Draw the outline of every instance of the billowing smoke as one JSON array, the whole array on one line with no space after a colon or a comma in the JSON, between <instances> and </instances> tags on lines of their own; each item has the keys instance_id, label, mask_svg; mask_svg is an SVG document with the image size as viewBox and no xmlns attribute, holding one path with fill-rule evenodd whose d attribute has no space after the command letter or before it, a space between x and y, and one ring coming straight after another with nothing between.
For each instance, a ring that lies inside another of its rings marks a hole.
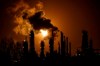
<instances>
[{"instance_id":1,"label":"billowing smoke","mask_svg":"<svg viewBox=\"0 0 100 66\"><path fill-rule=\"evenodd\" d=\"M21 35L24 35L26 36L29 35L31 29L32 30L33 29L33 26L30 23L28 19L25 19L26 17L30 17L33 16L37 11L40 11L42 9L43 6L42 6L42 2L39 2L36 4L36 6L32 7L29 6L28 4L22 1L22 2L20 2L18 6L17 5L15 9L12 9L16 11L16 13L14 17L15 17L15 22L18 25L14 28L14 31L16 34L21 34ZM21 5L19 6L19 5ZM27 15L27 16L26 15ZM26 17L25 16L26 16Z\"/></svg>"},{"instance_id":2,"label":"billowing smoke","mask_svg":"<svg viewBox=\"0 0 100 66\"><path fill-rule=\"evenodd\" d=\"M56 27L51 24L51 20L50 19L46 19L44 16L44 14L42 9L43 7L43 3L39 1L36 5L35 7L31 8L26 4L22 2L23 5L21 6L20 6L19 10L16 10L21 13L16 14L15 17L16 19L15 20L18 25L19 26L15 27L14 31L18 34L27 35L29 35L30 30L34 29L33 30L47 29L52 28L53 30L57 30L57 27Z\"/></svg>"},{"instance_id":3,"label":"billowing smoke","mask_svg":"<svg viewBox=\"0 0 100 66\"><path fill-rule=\"evenodd\" d=\"M28 18L30 23L32 24L34 29L37 30L44 29L48 29L52 28L53 30L57 30L57 27L53 26L53 24L51 24L51 20L50 19L46 19L43 15L44 15L43 11L38 11L40 12L37 12L32 16ZM27 14L26 14L23 16L24 20L27 16Z\"/></svg>"},{"instance_id":4,"label":"billowing smoke","mask_svg":"<svg viewBox=\"0 0 100 66\"><path fill-rule=\"evenodd\" d=\"M51 24L51 20L50 19L46 19L43 15L44 15L43 10L43 3L39 1L35 0L0 0L0 28L1 26L0 31L1 31L0 33L0 37L5 36L6 38L6 36L10 37L9 36L13 37L14 36L16 37L21 36L25 36L29 35L30 30L39 30L43 28L47 29L52 28L55 30L57 30L57 28Z\"/></svg>"}]
</instances>

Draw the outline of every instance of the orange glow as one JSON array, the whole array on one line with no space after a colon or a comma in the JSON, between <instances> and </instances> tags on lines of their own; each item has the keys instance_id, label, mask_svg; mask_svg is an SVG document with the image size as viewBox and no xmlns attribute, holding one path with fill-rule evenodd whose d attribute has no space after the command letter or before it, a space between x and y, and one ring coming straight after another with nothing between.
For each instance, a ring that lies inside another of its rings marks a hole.
<instances>
[{"instance_id":1,"label":"orange glow","mask_svg":"<svg viewBox=\"0 0 100 66\"><path fill-rule=\"evenodd\" d=\"M39 1L36 5L36 8L40 10L43 9L43 2Z\"/></svg>"},{"instance_id":2,"label":"orange glow","mask_svg":"<svg viewBox=\"0 0 100 66\"><path fill-rule=\"evenodd\" d=\"M16 24L19 24L13 29L16 34L24 35L25 36L29 35L31 29L32 30L33 29L31 24L26 20L22 20L24 19L21 17L16 17L16 21L15 19Z\"/></svg>"},{"instance_id":3,"label":"orange glow","mask_svg":"<svg viewBox=\"0 0 100 66\"><path fill-rule=\"evenodd\" d=\"M40 31L43 37L46 37L48 35L48 31L46 30L41 29Z\"/></svg>"},{"instance_id":4,"label":"orange glow","mask_svg":"<svg viewBox=\"0 0 100 66\"><path fill-rule=\"evenodd\" d=\"M28 16L29 17L34 15L36 11L36 8L34 7L32 8L31 8L27 10Z\"/></svg>"}]
</instances>

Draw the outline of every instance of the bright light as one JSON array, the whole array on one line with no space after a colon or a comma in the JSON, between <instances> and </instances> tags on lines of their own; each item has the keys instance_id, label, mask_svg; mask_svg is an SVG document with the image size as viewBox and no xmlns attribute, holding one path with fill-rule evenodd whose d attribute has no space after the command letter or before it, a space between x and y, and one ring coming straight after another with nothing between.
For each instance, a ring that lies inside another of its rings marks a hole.
<instances>
[{"instance_id":1,"label":"bright light","mask_svg":"<svg viewBox=\"0 0 100 66\"><path fill-rule=\"evenodd\" d=\"M46 30L41 29L40 31L43 37L46 37L48 35L48 31Z\"/></svg>"}]
</instances>

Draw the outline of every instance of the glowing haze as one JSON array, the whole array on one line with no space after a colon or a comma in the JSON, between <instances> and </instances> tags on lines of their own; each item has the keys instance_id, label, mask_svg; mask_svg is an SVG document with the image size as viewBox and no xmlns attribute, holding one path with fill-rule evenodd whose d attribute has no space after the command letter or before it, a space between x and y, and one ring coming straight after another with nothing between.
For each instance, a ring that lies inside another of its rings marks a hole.
<instances>
[{"instance_id":1,"label":"glowing haze","mask_svg":"<svg viewBox=\"0 0 100 66\"><path fill-rule=\"evenodd\" d=\"M34 28L33 28L34 25L33 26L30 23L28 19L24 19L33 16L36 12L40 11L43 8L43 5L42 2L39 1L38 3L36 4L36 7L34 6L34 7L30 8L30 6L23 1L19 2L19 5L16 6L14 10L17 12L18 11L18 13L15 14L14 18L15 17L15 21L14 22L17 24L17 26L15 26L14 31L16 34L21 34L21 35L28 36L30 32L30 30L33 30ZM24 15L26 15L27 14L27 16L24 18ZM19 5L21 5L19 6Z\"/></svg>"},{"instance_id":2,"label":"glowing haze","mask_svg":"<svg viewBox=\"0 0 100 66\"><path fill-rule=\"evenodd\" d=\"M46 30L41 29L40 32L41 32L43 37L46 37L48 35L48 31Z\"/></svg>"},{"instance_id":3,"label":"glowing haze","mask_svg":"<svg viewBox=\"0 0 100 66\"><path fill-rule=\"evenodd\" d=\"M44 4L40 1L33 1L32 4L28 4L30 3L26 1L28 0L9 0L11 1L5 0L0 0L0 6L3 6L1 7L0 7L1 11L0 9L0 27L1 25L0 31L1 29L0 36L1 38L0 39L5 37L9 37L7 38L11 37L15 39L16 40L23 40L24 38L24 36L28 36L30 31L30 30L34 29L32 24L30 24L29 19L24 18L23 15L24 17L26 13L27 14L27 18L32 16L37 12L42 11L43 5Z\"/></svg>"},{"instance_id":4,"label":"glowing haze","mask_svg":"<svg viewBox=\"0 0 100 66\"><path fill-rule=\"evenodd\" d=\"M52 24L50 19L45 18L43 10L43 3L39 1L34 5L36 6L31 7L33 6L29 7L31 6L29 5L23 1L22 1L18 3L15 8L12 8L14 12L15 10L16 12L14 16L14 22L16 25L13 30L16 34L17 35L21 35L25 37L24 39L27 37L25 36L29 37L30 30L34 30L35 34L35 46L38 53L39 53L39 48L40 50L39 45L40 47L40 41L42 40L46 40L45 43L46 41L46 45L45 49L46 47L45 51L46 51L50 50L48 49L49 45L48 43L48 39L50 36L49 31L52 31L49 29L57 30L59 29ZM55 48L57 46L56 44Z\"/></svg>"},{"instance_id":5,"label":"glowing haze","mask_svg":"<svg viewBox=\"0 0 100 66\"><path fill-rule=\"evenodd\" d=\"M6 37L12 37L17 40L21 41L26 38L24 37L27 36L28 36L29 32L31 29L35 30L36 38L37 40L38 38L36 37L41 37L39 32L40 28L44 29L44 26L49 30L49 28L50 27L53 27L53 29L55 24L60 30L64 32L65 35L69 37L69 39L72 43L72 53L76 51L76 49L80 47L81 45L81 40L82 36L81 31L84 29L88 31L89 33L89 38L92 38L93 40L94 48L100 48L100 20L99 16L100 12L100 5L98 1L96 0L39 0L41 1L33 0L0 0L0 39ZM38 19L43 21L37 23L32 21L37 21L33 19L35 14L41 14L40 11L44 11L46 15L44 15L44 12L43 13ZM38 48L38 52L39 50L39 42L36 40L38 47L35 48ZM47 26L47 23L49 23L49 25L50 26L48 28ZM44 47L48 48L50 47L46 46ZM54 24L52 25L51 23L51 22ZM51 19L46 19L48 18L50 18ZM42 26L42 27L39 26L43 25ZM46 18L44 17L46 16ZM57 45L56 43L55 45ZM48 43L47 44L48 46Z\"/></svg>"}]
</instances>

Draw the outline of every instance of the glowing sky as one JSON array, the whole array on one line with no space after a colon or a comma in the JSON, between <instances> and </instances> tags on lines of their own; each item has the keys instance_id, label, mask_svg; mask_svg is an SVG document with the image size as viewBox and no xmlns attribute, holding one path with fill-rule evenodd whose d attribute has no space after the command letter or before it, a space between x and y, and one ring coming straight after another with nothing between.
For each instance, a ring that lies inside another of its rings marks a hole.
<instances>
[{"instance_id":1,"label":"glowing sky","mask_svg":"<svg viewBox=\"0 0 100 66\"><path fill-rule=\"evenodd\" d=\"M89 39L91 38L93 39L93 43L95 48L100 48L100 2L99 2L96 0L39 0L42 2L43 6L40 8L37 9L43 9L45 13L45 17L51 19L51 22L56 26L60 29L59 30L63 31L66 36L68 36L70 41L71 41L72 45L72 52L75 52L75 49L80 47L81 46L82 32L80 32L84 29L88 31L89 33ZM34 5L35 7L38 0L23 0L25 3L22 5L22 3L19 3L21 0L0 0L0 37L8 36L12 36L13 35L19 39L19 37L13 33L13 28L17 25L14 21L15 17L13 16L17 13L19 14L20 11L18 11L16 12L17 9L21 7L20 6L24 6L22 7L26 9L29 8L27 9L32 8L34 8ZM14 6L17 6L16 9L11 9L16 7ZM40 6L42 5L38 5L36 6ZM23 5L27 4L26 5L26 6ZM21 36L20 39L22 38Z\"/></svg>"},{"instance_id":2,"label":"glowing sky","mask_svg":"<svg viewBox=\"0 0 100 66\"><path fill-rule=\"evenodd\" d=\"M75 48L79 48L81 46L82 36L82 32L80 32L84 29L88 31L89 35L89 39L92 38L93 40L94 47L96 47L100 48L100 2L99 2L96 0L48 0L50 1L45 1L46 4L44 5L48 5L45 8L45 10L47 17L52 19L53 24L59 27L59 29L63 31L66 36L68 36L70 41L71 41L72 45L72 50L74 51Z\"/></svg>"}]
</instances>

